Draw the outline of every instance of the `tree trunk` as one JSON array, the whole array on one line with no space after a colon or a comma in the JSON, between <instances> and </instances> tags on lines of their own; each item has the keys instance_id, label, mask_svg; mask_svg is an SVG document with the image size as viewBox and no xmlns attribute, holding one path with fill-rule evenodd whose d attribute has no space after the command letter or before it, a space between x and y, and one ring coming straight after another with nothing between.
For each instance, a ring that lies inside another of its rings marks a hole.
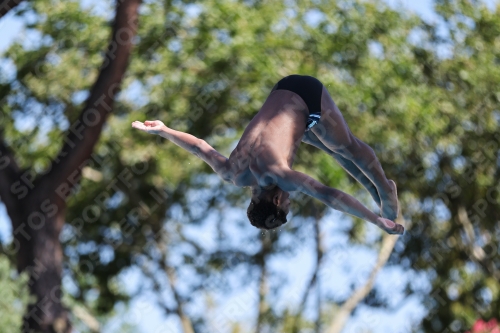
<instances>
[{"instance_id":1,"label":"tree trunk","mask_svg":"<svg viewBox=\"0 0 500 333\"><path fill-rule=\"evenodd\" d=\"M65 210L65 202L58 197L47 198L44 191L47 187L40 186L22 201L22 220L18 222L19 227L15 236L22 248L18 253L18 270L29 272L30 278L29 283L30 293L36 297L36 303L29 304L24 319L24 327L37 332L66 333L71 331L71 326L68 315L68 311L61 302L62 292L61 287L63 254L61 245L59 241L59 235L64 224ZM41 214L40 209L45 212Z\"/></svg>"},{"instance_id":2,"label":"tree trunk","mask_svg":"<svg viewBox=\"0 0 500 333\"><path fill-rule=\"evenodd\" d=\"M116 13L111 40L100 72L78 120L70 128L66 135L65 142L58 156L45 174L35 179L35 173L29 171L23 172L17 165L13 154L0 135L0 198L5 204L12 223L14 239L14 248L12 252L17 252L17 265L19 271L27 271L30 277L29 286L31 294L35 296L35 303L29 304L24 319L22 332L65 333L72 331L68 310L61 304L62 293L61 286L63 254L59 236L65 221L66 201L81 177L81 170L88 161L114 103L115 97L119 91L128 63L132 47L132 40L137 31L138 8L142 0L122 0L116 2Z\"/></svg>"}]
</instances>

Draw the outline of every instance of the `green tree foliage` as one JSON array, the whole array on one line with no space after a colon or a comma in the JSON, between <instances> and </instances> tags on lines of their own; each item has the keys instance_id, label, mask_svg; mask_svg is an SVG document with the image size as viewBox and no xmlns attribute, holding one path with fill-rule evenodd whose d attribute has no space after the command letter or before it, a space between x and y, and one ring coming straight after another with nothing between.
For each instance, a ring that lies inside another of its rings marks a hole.
<instances>
[{"instance_id":1,"label":"green tree foliage","mask_svg":"<svg viewBox=\"0 0 500 333\"><path fill-rule=\"evenodd\" d=\"M425 296L428 313L421 326L425 332L458 331L471 327L478 317L488 319L500 313L500 224L499 154L500 96L500 7L491 12L483 4L465 0L436 1L436 12L442 20L431 24L403 11L393 10L380 1L233 1L207 0L195 6L187 1L149 1L142 6L139 31L125 85L82 180L70 200L62 238L66 259L65 276L75 283L70 295L100 315L111 312L115 304L132 296L118 287L117 278L130 267L140 267L165 313L177 315L197 331L211 326L205 315L189 311L189 305L211 291L228 292L257 281L270 281L270 290L260 293L259 324L263 331L288 331L295 311L274 309L272 300L284 290L282 285L272 282L280 278L266 267L272 258L292 256L311 236L305 223L288 223L281 233L269 233L260 239L259 232L249 225L244 214L250 193L221 183L201 161L160 138L130 131L132 120L160 119L170 127L201 137L227 155L278 79L292 73L314 75L326 85L355 135L374 148L389 178L396 180L404 218L409 222L390 259L390 264L425 273L432 282L432 290L425 290L410 282L404 294ZM84 9L76 2L33 1L20 13L29 19L28 31L39 34L39 42L28 45L16 43L4 54L16 69L12 75L0 74L1 125L9 145L15 149L21 166L42 174L62 143L62 133L77 116L83 99L96 77L109 32L107 18L94 10ZM300 149L295 168L329 185L349 191L373 207L368 195L325 154L305 145ZM313 215L326 212L298 195L294 210L294 221L310 221ZM352 243L366 243L366 222L355 220L347 232ZM365 300L366 305L394 310L396 306L375 290ZM335 303L324 296L324 328L335 314ZM239 284L229 283L227 276L243 270ZM303 327L318 325L302 318ZM38 121L30 126L24 124L35 117ZM316 15L319 19L313 23L307 19ZM191 15L194 9L200 9L199 15Z\"/></svg>"},{"instance_id":2,"label":"green tree foliage","mask_svg":"<svg viewBox=\"0 0 500 333\"><path fill-rule=\"evenodd\" d=\"M19 275L15 273L15 268L10 263L7 257L0 255L0 326L4 332L16 332L21 328L23 312L29 300L29 291L27 286L28 278L26 273Z\"/></svg>"}]
</instances>

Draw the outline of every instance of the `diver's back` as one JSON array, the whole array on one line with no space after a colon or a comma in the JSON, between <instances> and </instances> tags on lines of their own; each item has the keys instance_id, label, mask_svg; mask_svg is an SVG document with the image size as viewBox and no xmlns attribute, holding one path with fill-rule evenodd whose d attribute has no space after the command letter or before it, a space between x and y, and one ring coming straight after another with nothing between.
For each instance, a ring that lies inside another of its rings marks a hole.
<instances>
[{"instance_id":1,"label":"diver's back","mask_svg":"<svg viewBox=\"0 0 500 333\"><path fill-rule=\"evenodd\" d=\"M246 128L237 146L229 158L235 157L239 159L244 156L249 160L247 165L253 165L257 168L265 168L265 166L287 164L291 167L295 153L302 139L305 130L308 113L307 108L300 97L296 94L287 90L276 90L270 94L259 111Z\"/></svg>"}]
</instances>

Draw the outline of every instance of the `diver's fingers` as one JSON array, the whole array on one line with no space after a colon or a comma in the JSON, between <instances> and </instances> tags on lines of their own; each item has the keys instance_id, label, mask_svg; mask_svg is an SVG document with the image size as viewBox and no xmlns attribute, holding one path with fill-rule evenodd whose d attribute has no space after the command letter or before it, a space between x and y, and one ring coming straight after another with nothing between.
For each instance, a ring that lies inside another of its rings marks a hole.
<instances>
[{"instance_id":1,"label":"diver's fingers","mask_svg":"<svg viewBox=\"0 0 500 333\"><path fill-rule=\"evenodd\" d=\"M156 127L164 125L162 121L158 120L155 120L151 121L147 120L146 122L145 120L145 125L148 126L152 127Z\"/></svg>"},{"instance_id":2,"label":"diver's fingers","mask_svg":"<svg viewBox=\"0 0 500 333\"><path fill-rule=\"evenodd\" d=\"M132 123L132 127L140 130L146 130L146 126L141 122L139 121L135 121Z\"/></svg>"}]
</instances>

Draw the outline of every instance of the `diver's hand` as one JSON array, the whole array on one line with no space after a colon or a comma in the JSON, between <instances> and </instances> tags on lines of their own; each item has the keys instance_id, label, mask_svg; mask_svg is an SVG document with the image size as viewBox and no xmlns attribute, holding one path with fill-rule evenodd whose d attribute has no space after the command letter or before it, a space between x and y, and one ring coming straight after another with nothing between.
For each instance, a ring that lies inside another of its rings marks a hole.
<instances>
[{"instance_id":1,"label":"diver's hand","mask_svg":"<svg viewBox=\"0 0 500 333\"><path fill-rule=\"evenodd\" d=\"M146 121L143 123L139 121L135 121L132 123L132 127L148 133L151 134L160 134L166 127L163 122L158 120L153 120L155 121Z\"/></svg>"}]
</instances>

